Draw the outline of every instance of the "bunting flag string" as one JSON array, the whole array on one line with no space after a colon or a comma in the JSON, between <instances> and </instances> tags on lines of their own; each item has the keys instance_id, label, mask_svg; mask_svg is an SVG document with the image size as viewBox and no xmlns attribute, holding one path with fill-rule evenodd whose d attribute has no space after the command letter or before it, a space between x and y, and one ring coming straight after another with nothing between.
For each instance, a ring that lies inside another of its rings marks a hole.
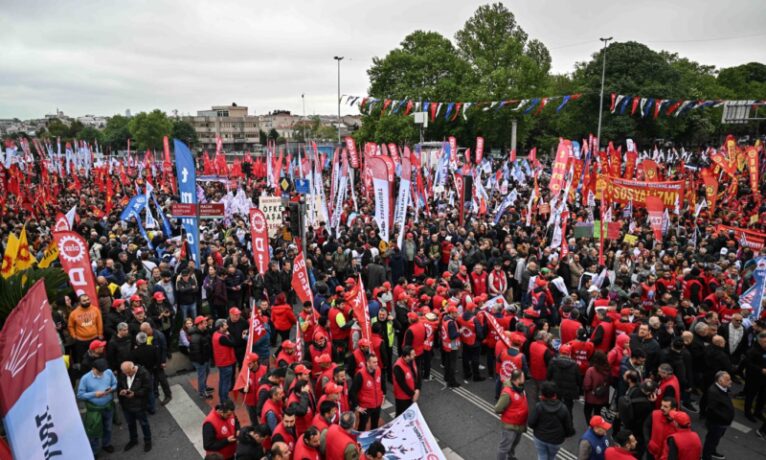
<instances>
[{"instance_id":1,"label":"bunting flag string","mask_svg":"<svg viewBox=\"0 0 766 460\"><path fill-rule=\"evenodd\" d=\"M715 108L731 103L736 103L755 106L766 105L766 100L723 100L719 99L713 100L689 99L665 99L639 96L623 95L612 93L611 96L610 113L614 114L618 113L622 116L626 111L629 104L631 107L629 114L630 116L639 115L643 118L647 118L651 112L653 119L657 119L664 109L664 114L669 117L677 117L686 112L703 108Z\"/></svg>"},{"instance_id":2,"label":"bunting flag string","mask_svg":"<svg viewBox=\"0 0 766 460\"><path fill-rule=\"evenodd\" d=\"M510 110L536 116L540 115L549 104L556 101L555 112L560 112L569 102L581 99L582 93L570 94L572 95L554 96L545 96L522 99L507 99L492 101L467 102L463 101L447 101L441 102L424 100L365 97L349 95L341 95L341 102L351 106L357 105L359 110L381 115L408 115L415 111L420 111L428 113L429 120L433 123L440 115L446 122L452 122L458 119L460 114L465 120L470 109L492 110L496 112L506 108Z\"/></svg>"}]
</instances>

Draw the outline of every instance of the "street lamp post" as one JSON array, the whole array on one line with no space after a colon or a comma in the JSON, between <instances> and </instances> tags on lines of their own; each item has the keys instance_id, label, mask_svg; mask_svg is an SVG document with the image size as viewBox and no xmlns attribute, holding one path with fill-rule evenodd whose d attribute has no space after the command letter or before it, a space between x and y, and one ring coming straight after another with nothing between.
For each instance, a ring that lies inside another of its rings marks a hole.
<instances>
[{"instance_id":1,"label":"street lamp post","mask_svg":"<svg viewBox=\"0 0 766 460\"><path fill-rule=\"evenodd\" d=\"M340 90L340 64L344 57L342 56L334 56L334 58L337 62L337 91L338 123L338 144L341 145L341 118L340 97L341 97Z\"/></svg>"},{"instance_id":2,"label":"street lamp post","mask_svg":"<svg viewBox=\"0 0 766 460\"><path fill-rule=\"evenodd\" d=\"M599 38L604 44L602 52L602 69L601 84L599 104L599 111L597 133L597 140L600 147L601 137L602 116L603 106L604 91L605 73L606 49L609 41L611 41L614 37L610 37L606 38Z\"/></svg>"}]
</instances>

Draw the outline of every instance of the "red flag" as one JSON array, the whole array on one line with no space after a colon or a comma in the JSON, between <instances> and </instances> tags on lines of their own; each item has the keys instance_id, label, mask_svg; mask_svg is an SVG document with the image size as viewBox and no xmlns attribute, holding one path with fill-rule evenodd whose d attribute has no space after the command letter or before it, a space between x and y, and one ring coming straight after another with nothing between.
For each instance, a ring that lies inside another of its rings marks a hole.
<instances>
[{"instance_id":1,"label":"red flag","mask_svg":"<svg viewBox=\"0 0 766 460\"><path fill-rule=\"evenodd\" d=\"M361 328L362 334L362 338L369 340L371 336L371 330L368 306L365 292L361 276L359 275L357 284L354 287L346 296L346 301L350 303L352 308L352 311Z\"/></svg>"},{"instance_id":2,"label":"red flag","mask_svg":"<svg viewBox=\"0 0 766 460\"><path fill-rule=\"evenodd\" d=\"M475 160L476 164L482 163L481 162L483 157L484 143L484 138L482 137L477 137L476 142L476 147Z\"/></svg>"},{"instance_id":3,"label":"red flag","mask_svg":"<svg viewBox=\"0 0 766 460\"><path fill-rule=\"evenodd\" d=\"M250 208L249 218L251 230L251 240L254 262L260 274L264 275L268 268L270 258L268 242L268 227L266 218L263 212L257 208Z\"/></svg>"},{"instance_id":4,"label":"red flag","mask_svg":"<svg viewBox=\"0 0 766 460\"><path fill-rule=\"evenodd\" d=\"M293 263L293 269L291 286L300 300L302 302L313 301L313 297L307 272L304 256L302 252L299 252Z\"/></svg>"},{"instance_id":5,"label":"red flag","mask_svg":"<svg viewBox=\"0 0 766 460\"><path fill-rule=\"evenodd\" d=\"M717 201L719 184L717 175L712 172L711 168L705 168L701 170L701 174L705 189L706 199L711 215L714 213Z\"/></svg>"},{"instance_id":6,"label":"red flag","mask_svg":"<svg viewBox=\"0 0 766 460\"><path fill-rule=\"evenodd\" d=\"M658 173L658 166L656 162L649 159L645 159L641 165L644 172L645 180L649 182L655 182L659 180Z\"/></svg>"},{"instance_id":7,"label":"red flag","mask_svg":"<svg viewBox=\"0 0 766 460\"><path fill-rule=\"evenodd\" d=\"M758 151L755 147L751 146L746 149L746 163L749 169L750 185L752 193L756 196L756 199L760 201L761 195L759 192L759 158Z\"/></svg>"},{"instance_id":8,"label":"red flag","mask_svg":"<svg viewBox=\"0 0 766 460\"><path fill-rule=\"evenodd\" d=\"M71 231L53 232L54 239L59 250L59 259L63 269L68 275L72 286L77 296L87 294L91 300L97 299L94 276L88 251L88 247L87 243L83 237L76 233Z\"/></svg>"},{"instance_id":9,"label":"red flag","mask_svg":"<svg viewBox=\"0 0 766 460\"><path fill-rule=\"evenodd\" d=\"M249 392L251 383L249 380L250 376L248 365L251 360L252 345L261 339L266 334L265 321L257 312L258 308L252 308L249 324L249 328L245 355L240 372L235 383L233 390L238 391L246 388Z\"/></svg>"},{"instance_id":10,"label":"red flag","mask_svg":"<svg viewBox=\"0 0 766 460\"><path fill-rule=\"evenodd\" d=\"M656 196L646 196L646 206L648 213L648 219L657 241L662 241L662 226L664 206L662 199Z\"/></svg>"},{"instance_id":11,"label":"red flag","mask_svg":"<svg viewBox=\"0 0 766 460\"><path fill-rule=\"evenodd\" d=\"M431 122L434 122L435 120L437 110L438 106L438 103L434 102L430 103L430 116Z\"/></svg>"},{"instance_id":12,"label":"red flag","mask_svg":"<svg viewBox=\"0 0 766 460\"><path fill-rule=\"evenodd\" d=\"M614 112L615 109L616 93L611 93L611 99L610 112Z\"/></svg>"},{"instance_id":13,"label":"red flag","mask_svg":"<svg viewBox=\"0 0 766 460\"><path fill-rule=\"evenodd\" d=\"M510 162L515 162L517 158L517 153L516 149L512 149L509 154L509 158Z\"/></svg>"},{"instance_id":14,"label":"red flag","mask_svg":"<svg viewBox=\"0 0 766 460\"><path fill-rule=\"evenodd\" d=\"M408 100L405 111L403 115L406 116L410 113L413 107L413 102L412 100Z\"/></svg>"},{"instance_id":15,"label":"red flag","mask_svg":"<svg viewBox=\"0 0 766 460\"><path fill-rule=\"evenodd\" d=\"M629 180L633 179L637 160L638 156L637 152L633 151L628 151L626 154L626 165L624 174L624 178Z\"/></svg>"},{"instance_id":16,"label":"red flag","mask_svg":"<svg viewBox=\"0 0 766 460\"><path fill-rule=\"evenodd\" d=\"M633 98L631 111L631 116L634 115L635 112L639 104L641 98L638 96L636 96Z\"/></svg>"}]
</instances>

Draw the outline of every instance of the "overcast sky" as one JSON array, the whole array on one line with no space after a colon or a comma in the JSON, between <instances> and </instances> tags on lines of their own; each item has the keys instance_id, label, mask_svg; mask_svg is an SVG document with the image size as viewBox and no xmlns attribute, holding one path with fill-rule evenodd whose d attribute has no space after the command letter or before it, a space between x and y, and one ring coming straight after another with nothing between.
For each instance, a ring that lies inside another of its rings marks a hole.
<instances>
[{"instance_id":1,"label":"overcast sky","mask_svg":"<svg viewBox=\"0 0 766 460\"><path fill-rule=\"evenodd\" d=\"M345 56L341 66L341 93L363 95L369 85L366 72L374 56L382 57L414 29L435 30L451 39L482 2L453 0L323 1L280 0L218 1L112 1L0 0L0 117L36 118L59 109L70 115L132 113L159 108L167 112L191 113L217 105L236 102L259 114L280 108L302 114L301 93L305 93L306 113L336 113L337 69L333 56ZM586 60L600 47L599 37L612 36L618 41L636 40L658 50L664 48L705 64L727 67L753 61L766 62L766 5L763 0L698 1L530 0L504 2L530 37L541 39L552 53L554 73L572 72L574 62ZM345 105L343 112L353 112Z\"/></svg>"}]
</instances>

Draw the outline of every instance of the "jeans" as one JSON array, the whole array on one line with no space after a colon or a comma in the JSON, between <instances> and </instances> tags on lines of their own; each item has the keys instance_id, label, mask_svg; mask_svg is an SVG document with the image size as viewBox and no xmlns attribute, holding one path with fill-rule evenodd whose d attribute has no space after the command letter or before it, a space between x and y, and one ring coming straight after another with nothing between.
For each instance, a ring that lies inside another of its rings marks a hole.
<instances>
[{"instance_id":1,"label":"jeans","mask_svg":"<svg viewBox=\"0 0 766 460\"><path fill-rule=\"evenodd\" d=\"M711 456L716 452L718 445L728 426L724 425L711 424L706 422L707 433L704 442L702 456L702 460L711 460Z\"/></svg>"},{"instance_id":2,"label":"jeans","mask_svg":"<svg viewBox=\"0 0 766 460\"><path fill-rule=\"evenodd\" d=\"M197 315L197 308L196 303L191 303L193 304L180 305L180 309L184 319L188 318L195 319Z\"/></svg>"},{"instance_id":3,"label":"jeans","mask_svg":"<svg viewBox=\"0 0 766 460\"><path fill-rule=\"evenodd\" d=\"M96 454L104 447L111 445L112 431L112 424L115 411L112 409L102 411L102 436L99 438L89 438L90 444L94 454Z\"/></svg>"},{"instance_id":4,"label":"jeans","mask_svg":"<svg viewBox=\"0 0 766 460\"><path fill-rule=\"evenodd\" d=\"M228 393L230 392L232 388L234 369L234 364L229 366L219 367L219 400L224 401L229 399Z\"/></svg>"},{"instance_id":5,"label":"jeans","mask_svg":"<svg viewBox=\"0 0 766 460\"><path fill-rule=\"evenodd\" d=\"M538 460L554 460L561 446L560 444L553 444L545 442L540 440L536 437L534 437L534 441L535 447L537 451L538 457L537 455Z\"/></svg>"},{"instance_id":6,"label":"jeans","mask_svg":"<svg viewBox=\"0 0 766 460\"><path fill-rule=\"evenodd\" d=\"M523 432L514 430L502 429L501 432L501 440L498 447L497 460L506 460L515 459L515 450L523 435Z\"/></svg>"},{"instance_id":7,"label":"jeans","mask_svg":"<svg viewBox=\"0 0 766 460\"><path fill-rule=\"evenodd\" d=\"M144 438L144 443L151 442L151 432L146 412L143 410L137 411L127 410L123 410L130 434L130 442L137 442L138 436L136 422L140 424Z\"/></svg>"},{"instance_id":8,"label":"jeans","mask_svg":"<svg viewBox=\"0 0 766 460\"><path fill-rule=\"evenodd\" d=\"M203 397L206 396L207 382L208 377L210 372L210 366L209 361L203 364L192 362L197 374L198 394Z\"/></svg>"}]
</instances>

